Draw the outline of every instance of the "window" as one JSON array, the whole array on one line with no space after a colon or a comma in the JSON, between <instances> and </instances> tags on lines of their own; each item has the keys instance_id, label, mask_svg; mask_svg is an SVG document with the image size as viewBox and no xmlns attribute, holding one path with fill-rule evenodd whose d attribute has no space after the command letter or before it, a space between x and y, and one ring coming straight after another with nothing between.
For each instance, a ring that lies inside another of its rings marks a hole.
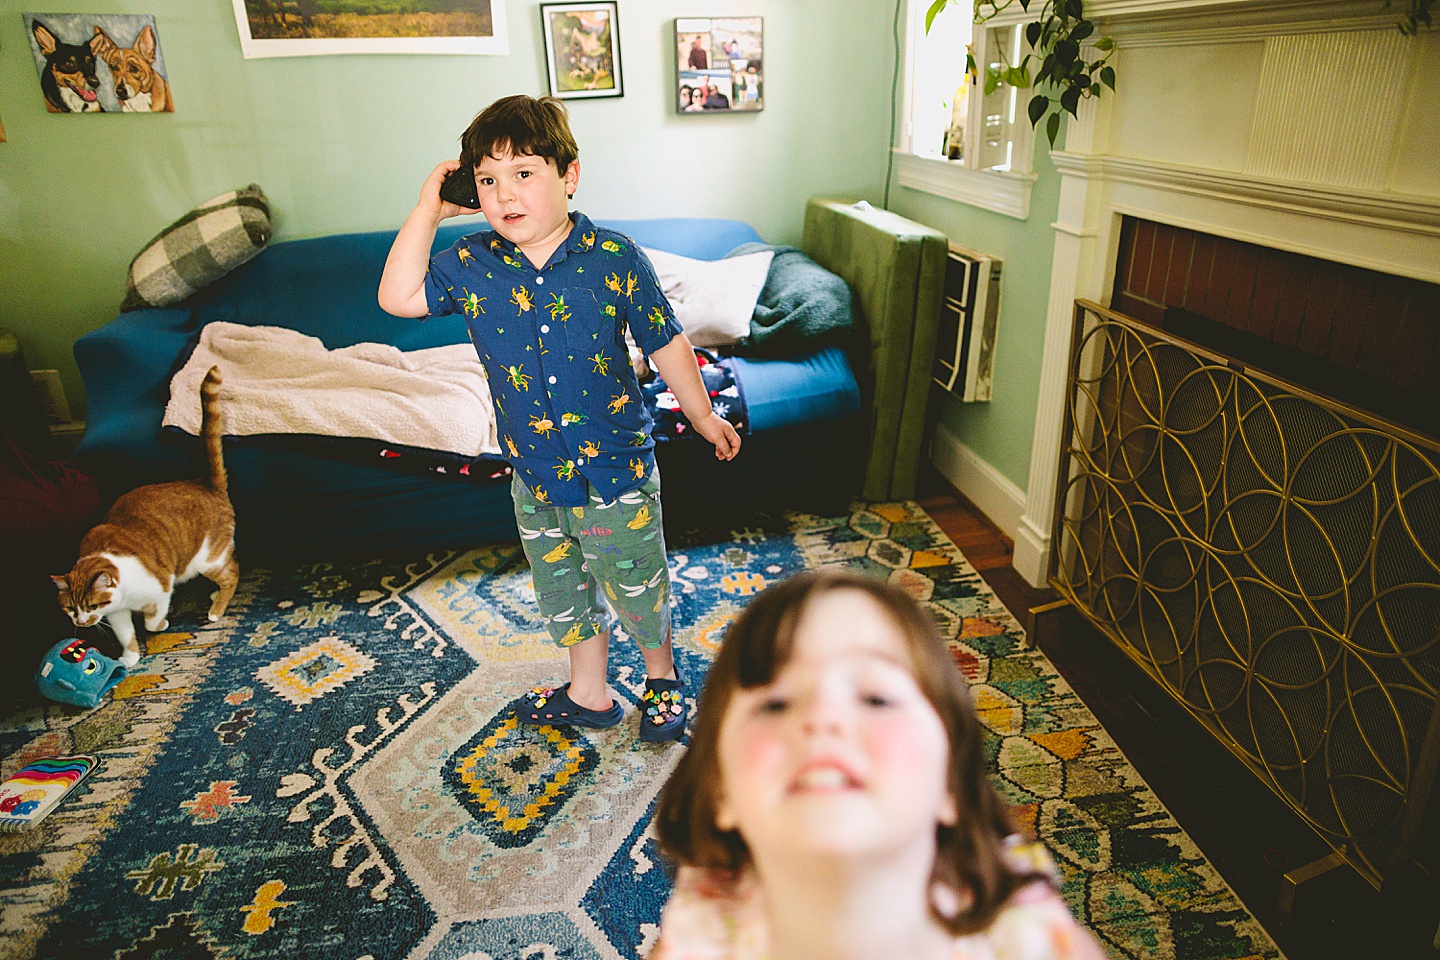
<instances>
[{"instance_id":1,"label":"window","mask_svg":"<svg viewBox=\"0 0 1440 960\"><path fill-rule=\"evenodd\" d=\"M1022 102L1028 102L1028 96L1022 101L1019 89L1003 82L990 94L984 95L984 76L991 70L1004 70L1007 66L1018 64L1022 55L1023 33L1020 26L1014 25L989 29L987 38L985 61L976 89L980 92L979 135L976 139L976 168L983 170L1012 171L1020 159L1016 155L1018 143L1016 124L1017 110ZM1029 156L1023 159L1022 169L1029 169Z\"/></svg>"},{"instance_id":2,"label":"window","mask_svg":"<svg viewBox=\"0 0 1440 960\"><path fill-rule=\"evenodd\" d=\"M971 40L972 24L961 7L947 9L937 16L929 33L925 34L924 19L929 4L920 0L908 0L910 12L911 55L909 59L909 109L906 125L912 152L919 156L959 158L963 142L963 130L968 105L965 51Z\"/></svg>"},{"instance_id":3,"label":"window","mask_svg":"<svg viewBox=\"0 0 1440 960\"><path fill-rule=\"evenodd\" d=\"M1005 65L1018 63L1024 52L1023 25L1015 21L1024 14L1020 10L1006 23L973 24L964 0L941 11L926 34L924 20L932 0L902 0L908 4L905 108L901 142L896 151L901 186L928 192L1024 219L1028 214L1029 192L1035 176L1030 173L1033 133L1024 109L1029 93L1002 83L988 95L984 91L985 68L1003 69ZM966 73L966 47L972 50L981 79L973 84Z\"/></svg>"}]
</instances>

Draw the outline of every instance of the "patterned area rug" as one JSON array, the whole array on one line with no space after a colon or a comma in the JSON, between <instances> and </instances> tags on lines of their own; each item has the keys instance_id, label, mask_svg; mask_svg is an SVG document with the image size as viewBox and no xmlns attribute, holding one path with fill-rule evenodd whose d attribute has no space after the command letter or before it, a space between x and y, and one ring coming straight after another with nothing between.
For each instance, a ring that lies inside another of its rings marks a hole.
<instances>
[{"instance_id":1,"label":"patterned area rug","mask_svg":"<svg viewBox=\"0 0 1440 960\"><path fill-rule=\"evenodd\" d=\"M511 707L532 684L564 677L564 665L536 617L529 572L517 542L471 550L246 574L227 618L213 627L150 637L141 665L100 708L87 712L57 706L21 712L0 722L1 774L46 753L91 752L102 762L81 790L29 834L0 835L0 957L99 958L304 956L310 960L636 958L647 954L669 883L648 826L656 795L684 747L641 744L633 710L645 677L633 644L612 646L612 686L627 705L626 721L607 731L517 727ZM952 643L957 664L974 685L1002 789L1057 856L1070 905L1117 958L1279 958L1278 950L1043 656L1029 647L1013 618L920 507L907 504L857 505L847 518L794 515L713 542L671 545L677 653L689 677L699 681L735 612L767 585L804 568L841 564L888 577L927 603ZM182 590L176 628L199 623L200 590Z\"/></svg>"}]
</instances>

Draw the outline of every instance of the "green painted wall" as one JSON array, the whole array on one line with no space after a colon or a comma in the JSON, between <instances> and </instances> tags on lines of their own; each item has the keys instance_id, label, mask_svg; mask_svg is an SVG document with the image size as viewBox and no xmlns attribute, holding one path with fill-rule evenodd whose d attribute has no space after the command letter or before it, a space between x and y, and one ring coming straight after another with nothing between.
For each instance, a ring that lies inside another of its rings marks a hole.
<instances>
[{"instance_id":1,"label":"green painted wall","mask_svg":"<svg viewBox=\"0 0 1440 960\"><path fill-rule=\"evenodd\" d=\"M980 457L1021 488L1027 488L1054 246L1053 224L1058 212L1060 178L1050 159L1048 143L1042 133L1037 138L1033 168L1036 173L1028 217L1024 221L891 183L890 206L894 211L945 232L952 240L1003 260L992 400L981 403L964 403L946 394L941 400L937 419Z\"/></svg>"},{"instance_id":2,"label":"green painted wall","mask_svg":"<svg viewBox=\"0 0 1440 960\"><path fill-rule=\"evenodd\" d=\"M244 60L230 0L106 0L104 13L153 14L178 112L158 115L52 115L45 111L21 12L95 12L95 3L0 1L0 114L9 142L0 144L0 324L17 332L31 368L59 368L77 415L83 416L80 379L71 357L72 341L115 316L130 259L159 229L214 194L255 182L268 193L279 240L345 231L397 228L413 205L420 185L435 163L458 152L458 137L478 110L498 96L546 91L538 3L508 0L509 57L362 55ZM885 176L891 61L887 6L859 0L826 5L823 17L813 5L710 0L698 9L660 0L624 0L619 16L625 97L570 103L572 124L581 148L582 180L575 206L596 217L723 216L749 221L771 242L798 242L806 196L851 195L878 202ZM676 115L673 111L673 17L696 14L765 16L765 111L754 115Z\"/></svg>"}]
</instances>

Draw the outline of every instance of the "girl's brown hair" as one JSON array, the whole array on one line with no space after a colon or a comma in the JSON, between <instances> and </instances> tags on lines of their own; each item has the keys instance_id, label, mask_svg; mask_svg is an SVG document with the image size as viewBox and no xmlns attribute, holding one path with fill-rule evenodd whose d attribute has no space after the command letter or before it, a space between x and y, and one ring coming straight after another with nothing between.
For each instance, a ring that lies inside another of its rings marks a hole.
<instances>
[{"instance_id":1,"label":"girl's brown hair","mask_svg":"<svg viewBox=\"0 0 1440 960\"><path fill-rule=\"evenodd\" d=\"M515 95L497 100L478 114L461 137L460 163L472 169L485 157L508 153L514 156L533 155L554 162L561 177L578 157L578 147L569 126L566 110L561 101L553 97L534 98L526 95Z\"/></svg>"},{"instance_id":2,"label":"girl's brown hair","mask_svg":"<svg viewBox=\"0 0 1440 960\"><path fill-rule=\"evenodd\" d=\"M713 663L700 698L691 745L661 793L655 821L662 848L673 858L694 867L738 870L749 862L750 852L738 832L718 829L715 821L721 783L718 754L719 731L735 690L771 683L792 656L794 633L811 601L828 592L854 589L872 598L885 610L904 638L917 684L943 721L949 744L948 786L957 803L956 826L937 825L937 853L931 880L959 892L962 908L951 917L933 910L937 920L956 935L984 930L1018 886L1040 877L1013 872L1003 857L1003 839L1014 831L1005 805L990 780L984 755L983 734L967 687L928 613L905 592L883 581L846 572L813 571L800 574L764 591L732 624Z\"/></svg>"}]
</instances>

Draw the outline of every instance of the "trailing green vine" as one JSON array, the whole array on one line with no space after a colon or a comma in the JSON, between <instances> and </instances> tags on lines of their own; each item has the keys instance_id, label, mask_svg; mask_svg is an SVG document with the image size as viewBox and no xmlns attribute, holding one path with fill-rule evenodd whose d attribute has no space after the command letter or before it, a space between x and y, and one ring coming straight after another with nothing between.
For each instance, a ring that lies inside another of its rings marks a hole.
<instances>
[{"instance_id":1,"label":"trailing green vine","mask_svg":"<svg viewBox=\"0 0 1440 960\"><path fill-rule=\"evenodd\" d=\"M1432 25L1430 10L1436 0L1407 0L1406 19L1396 25L1401 33L1407 36L1415 36L1422 24L1427 27ZM1392 0L1386 0L1384 7L1388 9Z\"/></svg>"},{"instance_id":2,"label":"trailing green vine","mask_svg":"<svg viewBox=\"0 0 1440 960\"><path fill-rule=\"evenodd\" d=\"M1093 40L1092 49L1101 55L1087 60L1080 46L1094 35L1095 25L1084 16L1083 0L1045 0L1035 20L1024 25L1025 37L1031 51L1012 66L1002 51L998 54L1003 68L985 68L984 92L991 95L1002 83L1034 91L1026 110L1033 128L1048 114L1046 134L1052 149L1058 132L1062 110L1076 116L1081 99L1100 97L1103 86L1115 90L1115 70L1108 62L1114 51L1114 42L1106 36ZM1017 2L1028 15L1032 0L1004 0L998 5L990 0L973 0L974 22L981 26ZM955 0L934 0L926 14L927 33L935 17ZM967 72L978 74L972 54L967 52ZM1039 65L1031 75L1031 61ZM1410 0L1410 2L1431 2L1435 0Z\"/></svg>"}]
</instances>

